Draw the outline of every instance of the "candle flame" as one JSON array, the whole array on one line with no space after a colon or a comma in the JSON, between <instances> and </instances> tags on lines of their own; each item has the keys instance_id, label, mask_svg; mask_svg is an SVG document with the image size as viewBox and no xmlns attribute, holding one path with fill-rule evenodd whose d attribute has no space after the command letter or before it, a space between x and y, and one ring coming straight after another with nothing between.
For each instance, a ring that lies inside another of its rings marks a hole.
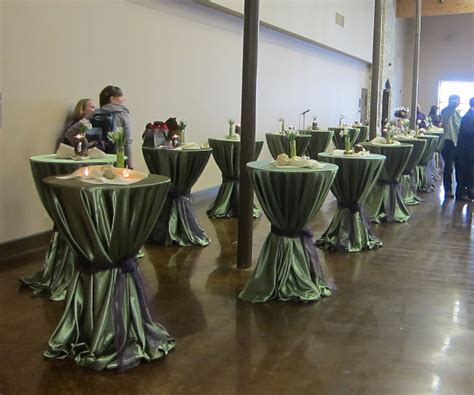
<instances>
[{"instance_id":1,"label":"candle flame","mask_svg":"<svg viewBox=\"0 0 474 395\"><path fill-rule=\"evenodd\" d=\"M123 177L125 178L129 177L129 173L128 169L125 169L123 172Z\"/></svg>"},{"instance_id":2,"label":"candle flame","mask_svg":"<svg viewBox=\"0 0 474 395\"><path fill-rule=\"evenodd\" d=\"M84 170L84 175L87 176L89 175L89 169L86 167Z\"/></svg>"}]
</instances>

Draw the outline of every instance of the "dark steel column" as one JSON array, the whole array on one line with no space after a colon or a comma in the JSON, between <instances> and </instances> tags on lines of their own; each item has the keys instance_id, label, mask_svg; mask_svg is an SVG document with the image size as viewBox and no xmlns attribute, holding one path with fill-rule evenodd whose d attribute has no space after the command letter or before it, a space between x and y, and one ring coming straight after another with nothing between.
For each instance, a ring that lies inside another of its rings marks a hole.
<instances>
[{"instance_id":1,"label":"dark steel column","mask_svg":"<svg viewBox=\"0 0 474 395\"><path fill-rule=\"evenodd\" d=\"M378 125L377 118L379 107L379 89L380 59L381 45L382 23L382 11L385 0L375 0L374 19L373 53L372 64L371 85L370 116L370 125L369 132L370 139L375 138Z\"/></svg>"},{"instance_id":2,"label":"dark steel column","mask_svg":"<svg viewBox=\"0 0 474 395\"><path fill-rule=\"evenodd\" d=\"M257 71L258 49L259 21L259 0L245 0L243 47L242 103L241 108L241 146L240 169L239 206L238 234L237 267L241 269L250 267L252 263L253 213L253 190L247 170L246 164L255 159L256 109Z\"/></svg>"},{"instance_id":3,"label":"dark steel column","mask_svg":"<svg viewBox=\"0 0 474 395\"><path fill-rule=\"evenodd\" d=\"M416 121L418 98L419 67L420 48L421 28L421 14L422 0L416 0L415 25L414 48L413 69L412 90L412 94L410 122L411 129L415 129L416 125Z\"/></svg>"}]
</instances>

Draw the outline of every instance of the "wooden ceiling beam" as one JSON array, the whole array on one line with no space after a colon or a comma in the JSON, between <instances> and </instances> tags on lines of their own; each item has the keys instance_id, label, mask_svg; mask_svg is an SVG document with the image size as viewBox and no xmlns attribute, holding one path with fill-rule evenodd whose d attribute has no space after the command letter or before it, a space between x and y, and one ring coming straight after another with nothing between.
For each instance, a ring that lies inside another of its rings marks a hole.
<instances>
[{"instance_id":1,"label":"wooden ceiling beam","mask_svg":"<svg viewBox=\"0 0 474 395\"><path fill-rule=\"evenodd\" d=\"M422 0L422 16L438 16L452 14L474 13L474 0ZM412 0L397 0L397 18L414 17L415 11L415 6L416 2Z\"/></svg>"}]
</instances>

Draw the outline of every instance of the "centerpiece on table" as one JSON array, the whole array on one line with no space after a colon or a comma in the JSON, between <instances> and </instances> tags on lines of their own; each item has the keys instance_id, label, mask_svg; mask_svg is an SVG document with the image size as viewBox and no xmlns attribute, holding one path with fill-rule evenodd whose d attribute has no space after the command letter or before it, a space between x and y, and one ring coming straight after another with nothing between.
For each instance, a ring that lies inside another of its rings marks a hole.
<instances>
[{"instance_id":1,"label":"centerpiece on table","mask_svg":"<svg viewBox=\"0 0 474 395\"><path fill-rule=\"evenodd\" d=\"M394 142L393 138L394 134L394 126L389 122L387 122L382 130L382 136L385 137L385 144L393 144Z\"/></svg>"},{"instance_id":2,"label":"centerpiece on table","mask_svg":"<svg viewBox=\"0 0 474 395\"><path fill-rule=\"evenodd\" d=\"M108 139L115 144L116 152L116 168L125 168L125 135L122 127L118 127L115 131L109 132L107 134Z\"/></svg>"},{"instance_id":3,"label":"centerpiece on table","mask_svg":"<svg viewBox=\"0 0 474 395\"><path fill-rule=\"evenodd\" d=\"M89 120L83 118L80 122L80 129L78 134L73 137L73 143L75 155L85 157L88 153L88 142L86 136L88 130L92 129L92 126Z\"/></svg>"},{"instance_id":4,"label":"centerpiece on table","mask_svg":"<svg viewBox=\"0 0 474 395\"><path fill-rule=\"evenodd\" d=\"M403 107L397 107L399 108L395 109L394 116L398 118L405 119L407 119L409 116L409 112L410 112L409 108Z\"/></svg>"},{"instance_id":5,"label":"centerpiece on table","mask_svg":"<svg viewBox=\"0 0 474 395\"><path fill-rule=\"evenodd\" d=\"M284 130L284 132L288 139L289 145L289 157L292 158L297 156L296 142L296 138L298 134L294 128L295 127L290 126L288 130Z\"/></svg>"},{"instance_id":6,"label":"centerpiece on table","mask_svg":"<svg viewBox=\"0 0 474 395\"><path fill-rule=\"evenodd\" d=\"M185 144L186 142L185 134L185 130L187 126L186 120L181 120L178 122L175 117L171 117L165 122L169 130L169 139L174 147Z\"/></svg>"},{"instance_id":7,"label":"centerpiece on table","mask_svg":"<svg viewBox=\"0 0 474 395\"><path fill-rule=\"evenodd\" d=\"M228 122L229 127L228 131L228 135L226 137L227 139L232 140L240 140L240 135L236 133L236 128L235 121L231 119L229 119Z\"/></svg>"},{"instance_id":8,"label":"centerpiece on table","mask_svg":"<svg viewBox=\"0 0 474 395\"><path fill-rule=\"evenodd\" d=\"M280 126L280 134L285 134L285 119L281 117L279 118Z\"/></svg>"},{"instance_id":9,"label":"centerpiece on table","mask_svg":"<svg viewBox=\"0 0 474 395\"><path fill-rule=\"evenodd\" d=\"M345 118L344 114L341 114L339 120L339 127L344 127L343 120Z\"/></svg>"},{"instance_id":10,"label":"centerpiece on table","mask_svg":"<svg viewBox=\"0 0 474 395\"><path fill-rule=\"evenodd\" d=\"M317 130L319 129L317 119L317 115L316 115L314 116L313 117L313 122L312 120L311 130Z\"/></svg>"},{"instance_id":11,"label":"centerpiece on table","mask_svg":"<svg viewBox=\"0 0 474 395\"><path fill-rule=\"evenodd\" d=\"M352 143L350 133L350 131L348 127L344 127L339 131L340 136L344 138L344 154L353 154L354 152L352 148Z\"/></svg>"},{"instance_id":12,"label":"centerpiece on table","mask_svg":"<svg viewBox=\"0 0 474 395\"><path fill-rule=\"evenodd\" d=\"M145 128L145 130L142 136L143 140L143 145L149 147L157 147L168 144L169 137L169 131L168 127L165 122L159 121L155 121L152 123L148 123Z\"/></svg>"}]
</instances>

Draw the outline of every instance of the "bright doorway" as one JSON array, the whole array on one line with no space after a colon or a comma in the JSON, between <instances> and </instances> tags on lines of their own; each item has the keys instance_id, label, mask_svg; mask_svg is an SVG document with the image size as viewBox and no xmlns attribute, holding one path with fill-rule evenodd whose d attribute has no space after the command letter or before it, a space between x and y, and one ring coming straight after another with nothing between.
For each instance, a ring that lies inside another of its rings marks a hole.
<instances>
[{"instance_id":1,"label":"bright doorway","mask_svg":"<svg viewBox=\"0 0 474 395\"><path fill-rule=\"evenodd\" d=\"M449 96L455 94L459 95L461 99L461 103L458 109L463 116L469 109L469 102L470 98L474 97L474 81L440 81L438 91L438 105L440 109L445 108L448 104L448 100Z\"/></svg>"}]
</instances>

